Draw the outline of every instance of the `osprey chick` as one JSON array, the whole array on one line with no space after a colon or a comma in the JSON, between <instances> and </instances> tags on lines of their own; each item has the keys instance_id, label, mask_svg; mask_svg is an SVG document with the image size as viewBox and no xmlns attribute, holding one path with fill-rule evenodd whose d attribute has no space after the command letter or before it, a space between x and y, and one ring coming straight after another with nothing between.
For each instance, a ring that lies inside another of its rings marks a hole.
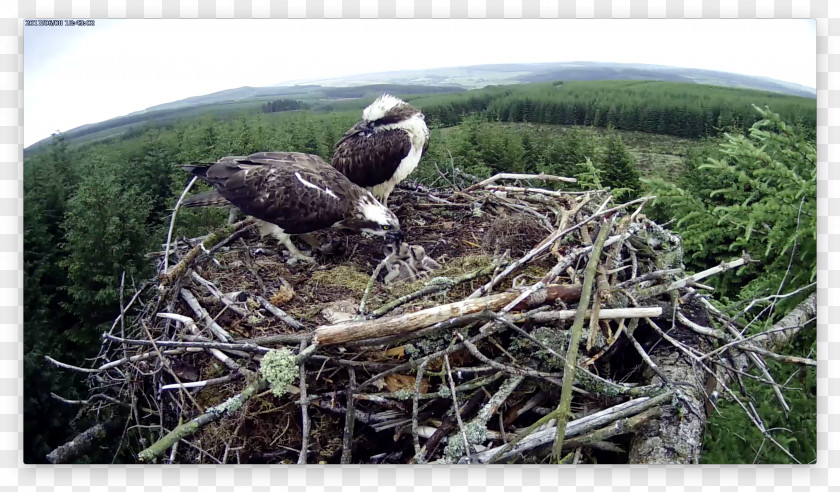
<instances>
[{"instance_id":1,"label":"osprey chick","mask_svg":"<svg viewBox=\"0 0 840 492\"><path fill-rule=\"evenodd\" d=\"M398 98L384 94L363 110L362 120L345 133L336 145L331 164L356 184L368 188L387 207L387 200L396 185L407 177L417 166L423 153L428 146L430 132L420 111Z\"/></svg>"},{"instance_id":2,"label":"osprey chick","mask_svg":"<svg viewBox=\"0 0 840 492\"><path fill-rule=\"evenodd\" d=\"M350 182L347 178L316 155L290 152L261 152L246 156L225 156L215 163L190 165L183 168L214 186L215 190L194 195L183 202L185 207L234 205L244 213L257 219L262 236L271 235L286 246L293 256L304 261L314 261L311 257L303 255L290 240L289 234L303 234L331 227L371 233L397 242L402 239L399 222L392 212L376 200L370 192Z\"/></svg>"}]
</instances>

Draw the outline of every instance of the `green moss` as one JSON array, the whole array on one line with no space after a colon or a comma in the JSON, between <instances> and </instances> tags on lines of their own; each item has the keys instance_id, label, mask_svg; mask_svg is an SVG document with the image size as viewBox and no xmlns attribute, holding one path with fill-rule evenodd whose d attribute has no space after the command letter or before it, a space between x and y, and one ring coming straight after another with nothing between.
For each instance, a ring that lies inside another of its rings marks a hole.
<instances>
[{"instance_id":1,"label":"green moss","mask_svg":"<svg viewBox=\"0 0 840 492\"><path fill-rule=\"evenodd\" d=\"M337 286L346 288L360 294L364 292L370 278L370 274L361 272L348 265L341 265L329 270L323 270L314 272L311 278L313 282L324 285Z\"/></svg>"}]
</instances>

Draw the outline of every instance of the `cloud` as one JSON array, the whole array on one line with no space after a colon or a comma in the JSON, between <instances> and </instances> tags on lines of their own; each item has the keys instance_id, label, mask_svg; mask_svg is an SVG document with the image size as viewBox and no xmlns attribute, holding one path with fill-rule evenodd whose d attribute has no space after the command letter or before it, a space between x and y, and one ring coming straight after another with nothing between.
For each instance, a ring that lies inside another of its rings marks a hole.
<instances>
[{"instance_id":1,"label":"cloud","mask_svg":"<svg viewBox=\"0 0 840 492\"><path fill-rule=\"evenodd\" d=\"M574 61L600 61L655 64L726 71L769 77L815 87L816 36L812 20L582 20L372 19L303 19L281 20L139 19L135 20L96 20L96 27L24 28L25 145L33 143L56 130L67 130L183 98L243 86L265 86L293 80L328 78L364 73L481 64Z\"/></svg>"}]
</instances>

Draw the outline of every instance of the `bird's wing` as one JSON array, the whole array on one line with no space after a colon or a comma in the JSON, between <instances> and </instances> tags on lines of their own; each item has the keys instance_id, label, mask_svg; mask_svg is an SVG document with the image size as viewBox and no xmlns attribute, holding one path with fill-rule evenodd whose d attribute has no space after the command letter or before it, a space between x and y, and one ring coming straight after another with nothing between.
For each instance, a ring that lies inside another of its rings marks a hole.
<instances>
[{"instance_id":1,"label":"bird's wing","mask_svg":"<svg viewBox=\"0 0 840 492\"><path fill-rule=\"evenodd\" d=\"M367 133L358 133L340 141L335 150L332 160L332 165L357 185L365 187L375 186L386 181L392 177L402 161L411 151L411 140L407 132L403 130L396 129Z\"/></svg>"},{"instance_id":2,"label":"bird's wing","mask_svg":"<svg viewBox=\"0 0 840 492\"><path fill-rule=\"evenodd\" d=\"M306 154L278 153L260 153L236 160L237 171L232 173L226 180L220 193L245 213L262 220L276 224L291 234L309 232L329 227L346 217L352 205L348 190L349 181L318 157Z\"/></svg>"}]
</instances>

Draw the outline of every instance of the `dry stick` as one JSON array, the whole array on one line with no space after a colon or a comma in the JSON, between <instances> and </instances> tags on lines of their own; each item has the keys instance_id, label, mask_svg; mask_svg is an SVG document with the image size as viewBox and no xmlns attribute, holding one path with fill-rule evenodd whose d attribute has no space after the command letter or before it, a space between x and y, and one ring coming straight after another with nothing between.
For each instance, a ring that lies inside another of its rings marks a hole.
<instances>
[{"instance_id":1,"label":"dry stick","mask_svg":"<svg viewBox=\"0 0 840 492\"><path fill-rule=\"evenodd\" d=\"M274 305L269 301L261 296L257 296L257 299L263 307L276 317L280 319L290 327L298 331L308 331L305 326L282 310ZM279 337L288 336L286 335L276 335ZM279 338L278 342L283 338Z\"/></svg>"},{"instance_id":2,"label":"dry stick","mask_svg":"<svg viewBox=\"0 0 840 492\"><path fill-rule=\"evenodd\" d=\"M385 266L387 258L381 261L375 268L367 284L361 300L359 306L358 311L360 315L364 315L366 301L371 291L373 286L383 267Z\"/></svg>"},{"instance_id":3,"label":"dry stick","mask_svg":"<svg viewBox=\"0 0 840 492\"><path fill-rule=\"evenodd\" d=\"M141 462L149 462L163 453L177 442L194 434L206 425L223 417L239 411L246 402L264 390L268 385L267 381L259 375L240 393L230 398L221 404L207 409L204 413L189 421L179 425L156 442L139 453L138 457ZM314 351L316 347L312 346L299 353L295 358L295 364L303 365L305 361Z\"/></svg>"},{"instance_id":4,"label":"dry stick","mask_svg":"<svg viewBox=\"0 0 840 492\"><path fill-rule=\"evenodd\" d=\"M546 288L543 295L524 296L516 292L508 292L475 299L467 299L457 302L434 307L411 313L368 321L361 321L319 326L314 333L314 343L320 345L333 345L373 338L404 334L453 318L486 310L492 311L507 305L507 311L522 304L523 299L525 305L534 304L542 304L559 299L576 298L578 289L576 286L553 285Z\"/></svg>"},{"instance_id":5,"label":"dry stick","mask_svg":"<svg viewBox=\"0 0 840 492\"><path fill-rule=\"evenodd\" d=\"M673 392L667 391L656 396L650 397L642 397L622 403L570 422L565 431L565 437L575 437L591 430L603 427L617 420L640 413L650 408L656 407L667 402L673 398ZM526 429L518 433L515 438L503 446L485 451L471 457L478 463L493 463L499 460L506 459L527 450L555 441L556 434L555 429L551 427L535 432L535 430L548 424L556 418L559 410L555 409L535 422Z\"/></svg>"},{"instance_id":6,"label":"dry stick","mask_svg":"<svg viewBox=\"0 0 840 492\"><path fill-rule=\"evenodd\" d=\"M667 285L658 285L641 291L633 292L633 296L638 302L649 298L656 297L667 292L678 290L686 287L689 283L698 281L716 274L751 263L753 261L745 253L743 257L708 269L676 281Z\"/></svg>"},{"instance_id":7,"label":"dry stick","mask_svg":"<svg viewBox=\"0 0 840 492\"><path fill-rule=\"evenodd\" d=\"M185 349L178 349L164 350L159 353L153 352L147 352L109 362L96 369L96 371L100 372L109 370L113 368L118 367L127 363L150 359L157 357L161 354L166 355L178 355L190 352L202 352L205 350L201 348L187 348Z\"/></svg>"},{"instance_id":8,"label":"dry stick","mask_svg":"<svg viewBox=\"0 0 840 492\"><path fill-rule=\"evenodd\" d=\"M382 316L402 305L430 294L450 289L462 283L484 276L491 274L496 268L500 266L501 262L493 262L492 264L470 273L452 279L445 277L437 277L427 282L423 288L394 300L384 305L364 317L367 319L374 319Z\"/></svg>"},{"instance_id":9,"label":"dry stick","mask_svg":"<svg viewBox=\"0 0 840 492\"><path fill-rule=\"evenodd\" d=\"M181 288L180 293L189 306L200 320L202 320L210 331L216 336L224 342L230 342L234 339L230 334L219 325L215 321L205 309L201 306L199 302L191 292L185 288Z\"/></svg>"},{"instance_id":10,"label":"dry stick","mask_svg":"<svg viewBox=\"0 0 840 492\"><path fill-rule=\"evenodd\" d=\"M163 272L160 276L160 285L164 287L172 284L182 277L191 264L200 255L202 251L207 251L207 247L212 247L227 239L228 237L242 229L253 224L254 219L250 217L233 225L210 234L198 245L194 247L168 272Z\"/></svg>"},{"instance_id":11,"label":"dry stick","mask_svg":"<svg viewBox=\"0 0 840 492\"><path fill-rule=\"evenodd\" d=\"M458 335L464 347L476 358L482 362L494 368L508 373L515 376L525 376L529 377L540 378L559 386L561 382L558 378L559 374L546 373L527 367L510 366L495 361L487 357L477 348L475 344L466 339L459 332Z\"/></svg>"},{"instance_id":12,"label":"dry stick","mask_svg":"<svg viewBox=\"0 0 840 492\"><path fill-rule=\"evenodd\" d=\"M216 348L210 348L209 350L211 354L223 363L227 367L235 372L247 377L251 374L251 371L242 367L231 358ZM193 334L198 335L200 332L194 320L188 317L172 313L158 313L157 317L176 320L182 323Z\"/></svg>"},{"instance_id":13,"label":"dry stick","mask_svg":"<svg viewBox=\"0 0 840 492\"><path fill-rule=\"evenodd\" d=\"M556 191L539 188L529 188L512 186L494 185L485 185L484 188L490 191L502 191L516 193L522 193L526 194L531 193L550 196L558 198L570 198L570 195L575 195L587 192L576 192Z\"/></svg>"},{"instance_id":14,"label":"dry stick","mask_svg":"<svg viewBox=\"0 0 840 492\"><path fill-rule=\"evenodd\" d=\"M597 272L597 267L605 241L612 226L612 220L608 223L601 222L601 228L594 244L592 252L584 274L583 288L576 317L571 330L571 336L566 354L566 360L564 371L560 401L557 408L557 430L552 453L555 462L559 462L561 458L562 447L568 415L570 408L572 393L572 386L576 372L578 347L582 332L585 311L589 305L594 278Z\"/></svg>"},{"instance_id":15,"label":"dry stick","mask_svg":"<svg viewBox=\"0 0 840 492\"><path fill-rule=\"evenodd\" d=\"M178 389L203 388L204 387L222 384L229 382L237 378L240 374L234 373L222 377L199 381L164 385L160 387L160 391Z\"/></svg>"},{"instance_id":16,"label":"dry stick","mask_svg":"<svg viewBox=\"0 0 840 492\"><path fill-rule=\"evenodd\" d=\"M457 401L455 384L452 374L448 355L444 355L445 368L447 374L453 407L453 411L464 443L466 456L467 455L468 457L471 446L466 434L463 422L460 413L460 408Z\"/></svg>"},{"instance_id":17,"label":"dry stick","mask_svg":"<svg viewBox=\"0 0 840 492\"><path fill-rule=\"evenodd\" d=\"M223 294L216 286L216 285L200 276L199 274L193 271L190 274L192 278L198 282L214 297L231 310L235 312L241 317L245 317L248 315L248 311L242 308L235 302Z\"/></svg>"},{"instance_id":18,"label":"dry stick","mask_svg":"<svg viewBox=\"0 0 840 492\"><path fill-rule=\"evenodd\" d=\"M468 193L468 192L503 179L518 180L525 180L530 179L548 181L558 181L572 183L576 183L578 179L545 174L527 174L505 173L500 173L468 187L461 192L464 193Z\"/></svg>"},{"instance_id":19,"label":"dry stick","mask_svg":"<svg viewBox=\"0 0 840 492\"><path fill-rule=\"evenodd\" d=\"M310 428L310 422L308 414L308 410L307 387L305 379L306 375L305 364L300 363L299 385L300 393L300 402L302 421L302 429L301 448L298 460L298 464L307 464L307 459L308 447ZM308 341L305 340L300 343L300 353L302 353L307 349ZM312 345L312 352L316 346Z\"/></svg>"},{"instance_id":20,"label":"dry stick","mask_svg":"<svg viewBox=\"0 0 840 492\"><path fill-rule=\"evenodd\" d=\"M172 234L177 213L186 195L198 179L198 176L194 176L185 188L177 201L172 213L167 236L167 240L164 255L163 273L167 272L168 266L168 260Z\"/></svg>"},{"instance_id":21,"label":"dry stick","mask_svg":"<svg viewBox=\"0 0 840 492\"><path fill-rule=\"evenodd\" d=\"M780 354L756 346L740 339L744 342L737 345L737 349L744 351L748 351L783 362L816 367L817 361L812 359ZM697 333L701 335L715 338L727 342L731 342L732 338L715 329L703 326L693 322L682 313L678 311L677 318L681 323Z\"/></svg>"},{"instance_id":22,"label":"dry stick","mask_svg":"<svg viewBox=\"0 0 840 492\"><path fill-rule=\"evenodd\" d=\"M617 420L612 424L574 438L566 439L564 446L568 448L588 445L603 442L617 435L626 434L630 433L644 424L662 415L663 411L662 407L655 407L631 417Z\"/></svg>"},{"instance_id":23,"label":"dry stick","mask_svg":"<svg viewBox=\"0 0 840 492\"><path fill-rule=\"evenodd\" d=\"M49 356L45 354L44 358L49 362L57 367L72 370L77 372L88 373L97 373L101 370L97 368L86 368L75 366L57 361Z\"/></svg>"},{"instance_id":24,"label":"dry stick","mask_svg":"<svg viewBox=\"0 0 840 492\"><path fill-rule=\"evenodd\" d=\"M349 379L349 384L346 392L347 398L347 407L343 437L343 447L340 462L342 464L348 464L352 463L352 446L355 418L354 394L356 383L355 371L352 367L348 367Z\"/></svg>"},{"instance_id":25,"label":"dry stick","mask_svg":"<svg viewBox=\"0 0 840 492\"><path fill-rule=\"evenodd\" d=\"M211 348L223 350L235 350L251 353L264 354L271 350L252 343L234 343L195 341L157 341L133 339L127 339L106 334L102 338L128 345L132 345L151 346L155 345L165 347L184 347Z\"/></svg>"},{"instance_id":26,"label":"dry stick","mask_svg":"<svg viewBox=\"0 0 840 492\"><path fill-rule=\"evenodd\" d=\"M578 229L598 217L612 213L634 204L647 201L655 197L651 196L640 198L609 209L603 210L603 208L612 197L608 196L605 200L599 207L599 211L582 221L569 228L563 229L559 229L550 235L531 251L515 262L511 264L486 284L468 296L467 299L474 298L485 294L493 288L502 280L521 266L551 247L551 245L566 235ZM577 249L574 254L577 255L590 251L590 247L586 247ZM621 239L624 235L620 235L610 239L616 241Z\"/></svg>"},{"instance_id":27,"label":"dry stick","mask_svg":"<svg viewBox=\"0 0 840 492\"><path fill-rule=\"evenodd\" d=\"M415 379L415 389L412 400L412 435L415 452L415 457L420 458L421 449L419 442L418 430L419 424L418 420L419 398L422 379L429 361L427 359L418 367Z\"/></svg>"}]
</instances>

